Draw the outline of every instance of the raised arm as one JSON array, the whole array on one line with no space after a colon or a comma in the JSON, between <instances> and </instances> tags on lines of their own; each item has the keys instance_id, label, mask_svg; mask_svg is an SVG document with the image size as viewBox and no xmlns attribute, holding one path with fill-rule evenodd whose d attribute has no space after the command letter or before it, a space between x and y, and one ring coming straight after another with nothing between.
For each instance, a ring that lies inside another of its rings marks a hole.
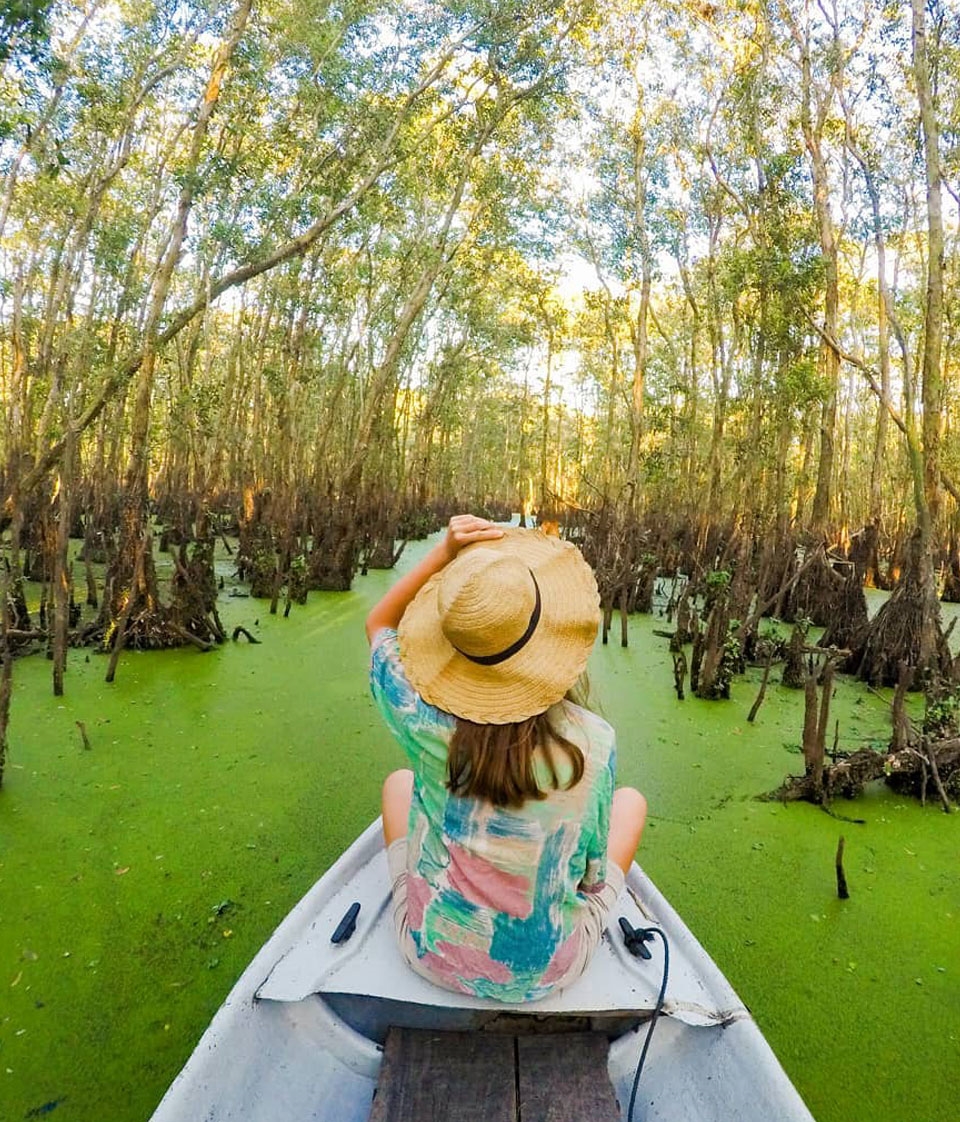
<instances>
[{"instance_id":1,"label":"raised arm","mask_svg":"<svg viewBox=\"0 0 960 1122\"><path fill-rule=\"evenodd\" d=\"M408 573L399 579L373 608L366 618L366 633L369 642L382 628L397 628L406 608L429 578L446 566L463 547L477 541L497 539L503 536L503 529L488 521L471 515L457 515L450 519L444 540L439 543Z\"/></svg>"}]
</instances>

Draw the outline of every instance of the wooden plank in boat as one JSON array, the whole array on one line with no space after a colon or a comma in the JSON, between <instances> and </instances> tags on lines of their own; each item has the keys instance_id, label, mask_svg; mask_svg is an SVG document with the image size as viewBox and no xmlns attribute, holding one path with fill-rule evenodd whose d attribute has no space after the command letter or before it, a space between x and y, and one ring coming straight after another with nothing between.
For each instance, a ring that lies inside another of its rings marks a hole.
<instances>
[{"instance_id":1,"label":"wooden plank in boat","mask_svg":"<svg viewBox=\"0 0 960 1122\"><path fill-rule=\"evenodd\" d=\"M379 1080L368 1122L515 1122L517 1116L516 1103L515 1052L514 1037L474 1033L440 1032L391 1028L387 1036Z\"/></svg>"},{"instance_id":2,"label":"wooden plank in boat","mask_svg":"<svg viewBox=\"0 0 960 1122\"><path fill-rule=\"evenodd\" d=\"M511 1034L440 1032L392 1028L388 1033L378 1085L369 1122L514 1122L519 1117L525 1122L616 1122L621 1116L607 1070L609 1043L604 1033L537 1034L516 1037Z\"/></svg>"},{"instance_id":3,"label":"wooden plank in boat","mask_svg":"<svg viewBox=\"0 0 960 1122\"><path fill-rule=\"evenodd\" d=\"M528 1035L517 1037L519 1086L521 1109L519 1117L525 1122L570 1122L575 1119L593 1122L619 1122L620 1112L608 1072L609 1041L603 1033L575 1033L577 1034Z\"/></svg>"}]
</instances>

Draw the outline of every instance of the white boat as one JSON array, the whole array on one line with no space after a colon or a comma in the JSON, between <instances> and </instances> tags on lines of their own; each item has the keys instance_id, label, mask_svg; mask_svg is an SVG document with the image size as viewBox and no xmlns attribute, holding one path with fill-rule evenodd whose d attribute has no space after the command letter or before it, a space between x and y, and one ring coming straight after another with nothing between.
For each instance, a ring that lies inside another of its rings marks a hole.
<instances>
[{"instance_id":1,"label":"white boat","mask_svg":"<svg viewBox=\"0 0 960 1122\"><path fill-rule=\"evenodd\" d=\"M446 992L416 975L402 959L394 941L386 860L379 820L373 823L296 905L246 969L154 1113L152 1122L368 1122L383 1055L383 1044L389 1026L467 1032L509 1031L512 1024L546 1030L579 1025L609 1036L608 1072L623 1119L627 1117L636 1071L663 980L664 950L659 937L647 943L650 959L635 958L628 950L618 921L622 915L633 929L657 926L669 944L669 970L665 993L641 1072L633 1122L814 1122L749 1012L719 970L648 877L634 864L600 947L586 973L575 984L533 1004L516 1006ZM355 903L360 905L353 934L340 943L330 941L341 921Z\"/></svg>"}]
</instances>

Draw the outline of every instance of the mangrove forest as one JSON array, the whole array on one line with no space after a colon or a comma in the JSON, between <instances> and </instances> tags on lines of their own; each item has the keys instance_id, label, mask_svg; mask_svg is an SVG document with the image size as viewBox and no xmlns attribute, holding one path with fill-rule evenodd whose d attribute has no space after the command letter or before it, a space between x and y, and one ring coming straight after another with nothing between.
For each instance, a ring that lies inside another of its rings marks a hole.
<instances>
[{"instance_id":1,"label":"mangrove forest","mask_svg":"<svg viewBox=\"0 0 960 1122\"><path fill-rule=\"evenodd\" d=\"M0 17L0 913L18 914L0 992L24 1004L39 920L29 848L40 870L121 829L101 821L77 833L41 791L48 747L97 772L97 798L156 758L133 812L160 859L178 845L170 813L192 782L213 831L213 740L203 738L199 682L226 698L215 743L245 745L216 781L236 788L240 859L279 870L259 927L243 934L246 960L304 889L378 811L374 787L350 790L352 762L329 751L310 789L334 824L302 846L279 825L276 846L251 825L259 795L309 832L294 790L259 765L271 719L308 730L318 714L367 746L365 656L341 624L459 511L536 527L577 543L597 574L604 618L594 677L620 722L620 769L646 790L651 809L650 865L739 986L757 985L760 1024L822 1122L860 1122L909 1105L910 1089L864 1091L865 1112L826 1102L869 1076L869 1039L886 996L855 1026L793 1023L760 981L780 968L745 965L742 936L713 914L684 861L706 875L711 859L696 855L696 823L737 811L756 831L740 860L757 862L789 818L783 853L830 837L816 872L842 883L854 906L877 862L857 849L857 831L877 806L929 824L951 905L928 915L944 992L960 999L956 811L960 801L960 661L950 622L960 601L960 9L948 0L502 0L4 0ZM229 988L225 950L248 902L239 883L217 895L212 874L191 967L201 993L155 1070L126 1036L109 1071L150 1070L136 1107L35 1086L40 1057L20 1066L17 1015L0 1013L0 1100L28 1069L9 1117L144 1120ZM927 1084L923 1122L954 1117L960 1053L954 1028L926 1036L908 1082ZM673 721L686 730L681 778L644 761ZM163 943L172 905L150 890L151 945ZM48 1061L82 1047L79 1027L47 1037ZM828 978L796 978L789 1002L816 1004ZM136 761L103 763L117 742L109 723L137 740ZM804 1082L812 1053L837 1051L845 1063ZM736 753L756 729L771 739L747 771ZM362 767L386 773L386 750L362 747ZM119 856L106 891L125 890L128 859ZM86 957L108 991L107 947ZM864 958L836 950L836 968L852 976ZM839 1039L862 1043L858 1073ZM883 915L898 909L891 869ZM74 776L64 807L88 789Z\"/></svg>"}]
</instances>

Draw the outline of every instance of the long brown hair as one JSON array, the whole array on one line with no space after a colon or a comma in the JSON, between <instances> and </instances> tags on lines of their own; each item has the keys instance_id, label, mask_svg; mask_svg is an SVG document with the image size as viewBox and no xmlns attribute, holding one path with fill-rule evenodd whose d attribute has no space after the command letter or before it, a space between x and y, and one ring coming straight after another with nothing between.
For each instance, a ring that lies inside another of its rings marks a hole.
<instances>
[{"instance_id":1,"label":"long brown hair","mask_svg":"<svg viewBox=\"0 0 960 1122\"><path fill-rule=\"evenodd\" d=\"M498 807L518 808L529 799L542 800L548 795L537 780L533 757L539 748L550 773L551 789L562 788L553 749L559 749L570 763L571 773L563 788L571 789L583 778L585 763L583 752L578 746L555 729L547 713L541 713L523 721L501 725L479 724L457 717L455 730L449 746L447 788L452 794L486 800Z\"/></svg>"}]
</instances>

